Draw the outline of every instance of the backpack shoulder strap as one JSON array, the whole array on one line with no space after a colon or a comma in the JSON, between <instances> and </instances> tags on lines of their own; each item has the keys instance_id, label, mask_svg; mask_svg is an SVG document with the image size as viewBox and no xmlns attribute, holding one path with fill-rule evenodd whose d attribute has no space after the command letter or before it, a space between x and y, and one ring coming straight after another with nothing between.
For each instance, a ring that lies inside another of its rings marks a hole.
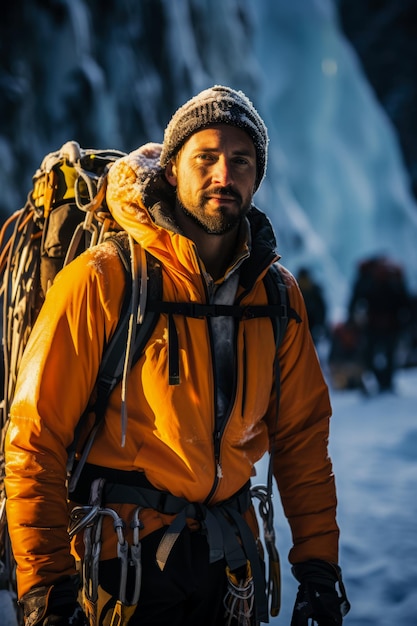
<instances>
[{"instance_id":1,"label":"backpack shoulder strap","mask_svg":"<svg viewBox=\"0 0 417 626\"><path fill-rule=\"evenodd\" d=\"M98 376L98 384L100 389L105 390L104 409L107 399L111 392L121 379L123 374L123 366L126 347L132 290L132 278L131 255L126 233L121 233L109 239L115 246L117 250L126 274L126 291L119 321L115 332L104 352ZM145 251L146 265L148 282L147 289L147 300L152 301L160 301L162 297L162 274L159 262L149 252ZM146 313L142 322L137 325L132 363L137 361L153 330L159 317L159 312L146 307Z\"/></svg>"},{"instance_id":2,"label":"backpack shoulder strap","mask_svg":"<svg viewBox=\"0 0 417 626\"><path fill-rule=\"evenodd\" d=\"M125 271L125 293L119 320L115 331L103 354L96 383L96 398L92 409L95 414L95 420L82 451L82 455L73 472L76 447L84 420L82 415L77 426L73 442L68 450L68 456L67 473L69 477L68 491L72 493L75 489L98 430L104 417L109 397L113 390L123 377L124 368L129 329L129 320L132 306L133 288L133 280L130 250L127 233L121 232L108 239L116 248ZM159 312L150 310L146 307L143 320L137 325L132 355L132 365L138 360L159 318ZM148 282L147 288L149 301L162 299L162 274L160 265L156 258L149 253L145 251L146 266Z\"/></svg>"},{"instance_id":3,"label":"backpack shoulder strap","mask_svg":"<svg viewBox=\"0 0 417 626\"><path fill-rule=\"evenodd\" d=\"M274 307L278 307L279 314L271 316L273 327L276 346L277 350L281 344L288 324L289 319L294 319L297 323L301 323L301 319L297 312L290 306L288 291L282 274L277 263L273 263L270 267L263 279L268 298L268 303Z\"/></svg>"}]
</instances>

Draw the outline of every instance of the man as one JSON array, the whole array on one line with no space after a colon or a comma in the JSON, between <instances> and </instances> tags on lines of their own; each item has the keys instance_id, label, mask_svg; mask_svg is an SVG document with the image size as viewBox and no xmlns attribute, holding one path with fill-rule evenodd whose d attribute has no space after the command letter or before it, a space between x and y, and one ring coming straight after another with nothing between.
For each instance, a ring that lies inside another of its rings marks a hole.
<instances>
[{"instance_id":1,"label":"man","mask_svg":"<svg viewBox=\"0 0 417 626\"><path fill-rule=\"evenodd\" d=\"M77 601L76 557L84 557L84 609L92 623L136 626L252 624L267 620L260 574L256 517L246 495L255 464L271 448L274 452L274 472L295 541L289 557L300 584L292 624L303 626L311 616L322 626L342 623L341 602L335 587L340 580L335 485L327 449L330 408L328 393L312 343L302 296L292 275L281 267L292 307L299 318L290 320L277 356L270 317L237 320L227 315L209 317L162 313L139 360L132 366L122 395L119 387L113 392L72 500L88 507L73 513L73 524L87 527L77 535L71 552L67 530L68 516L66 482L67 447L71 444L79 417L92 396L103 350L117 326L125 288L124 270L112 242L107 242L84 253L61 272L48 294L26 349L12 409L6 447L8 520L17 566L19 594L29 625L84 625L84 615ZM145 266L144 250L154 255L162 268L164 301L173 303L267 305L263 276L278 258L270 222L251 202L265 175L268 139L265 124L245 94L219 85L198 94L177 111L166 128L163 145L149 144L115 163L109 172L107 202L114 218L139 245L131 246L139 275ZM276 378L280 372L281 387L279 416Z\"/></svg>"},{"instance_id":2,"label":"man","mask_svg":"<svg viewBox=\"0 0 417 626\"><path fill-rule=\"evenodd\" d=\"M362 260L358 267L348 308L349 314L349 323L353 323L363 340L362 355L358 349L357 359L362 361L365 369L361 382L365 393L373 390L382 392L393 390L396 366L397 351L400 339L411 319L411 301L407 288L403 268L390 258L383 255Z\"/></svg>"},{"instance_id":3,"label":"man","mask_svg":"<svg viewBox=\"0 0 417 626\"><path fill-rule=\"evenodd\" d=\"M315 281L309 269L305 267L301 267L296 276L298 284L301 290L306 307L311 334L316 345L327 335L326 314L326 303L321 286Z\"/></svg>"}]
</instances>

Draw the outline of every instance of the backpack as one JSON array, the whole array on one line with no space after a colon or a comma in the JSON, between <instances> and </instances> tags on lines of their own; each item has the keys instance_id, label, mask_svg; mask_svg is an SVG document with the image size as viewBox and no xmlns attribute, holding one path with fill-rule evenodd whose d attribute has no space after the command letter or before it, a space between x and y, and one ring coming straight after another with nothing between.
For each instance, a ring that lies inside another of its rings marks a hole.
<instances>
[{"instance_id":1,"label":"backpack","mask_svg":"<svg viewBox=\"0 0 417 626\"><path fill-rule=\"evenodd\" d=\"M68 477L69 493L74 490L105 413L107 401L112 391L142 352L154 328L161 313L166 313L170 324L174 313L193 317L227 315L242 319L246 317L271 317L277 348L284 335L289 316L297 318L297 314L289 308L287 291L278 267L273 264L265 276L264 282L268 297L268 305L245 307L237 305L201 305L190 303L171 303L162 301L162 274L159 262L146 251L143 256L141 285L147 285L146 306L132 334L132 312L137 319L140 294L132 265L131 240L112 219L105 202L106 177L111 165L126 154L116 150L83 150L76 141L69 141L59 150L46 155L33 177L33 186L22 209L13 214L5 223L0 235L0 281L3 304L3 368L4 395L2 405L0 459L0 538L6 538L0 544L0 562L5 561L9 574L11 590L15 590L12 555L7 540L7 525L4 508L5 496L3 483L4 473L3 445L21 358L32 328L42 305L47 291L59 270L86 249L110 238L118 252L126 274L126 292L117 328L103 355L96 385L95 421L83 449L80 461L74 466L75 451L78 433L84 423L81 416L72 446L68 449ZM268 525L271 541L267 546L276 570L278 566L278 556L273 544L272 509L272 468L270 462L267 487L253 487L252 496L260 500L259 510L264 521ZM173 340L169 366L170 385L179 383L177 346ZM280 601L276 597L272 601L277 615ZM13 234L7 240L6 233L13 224ZM279 398L279 376L277 376L277 398ZM269 576L279 576L276 571Z\"/></svg>"},{"instance_id":2,"label":"backpack","mask_svg":"<svg viewBox=\"0 0 417 626\"><path fill-rule=\"evenodd\" d=\"M69 141L59 150L46 155L33 177L33 184L24 206L5 220L0 233L0 298L2 305L2 357L0 361L0 377L3 390L0 412L0 588L6 588L15 596L16 588L13 558L8 536L5 510L4 471L4 440L7 428L10 406L13 399L18 371L24 349L49 287L60 269L86 248L96 244L120 229L110 216L105 203L106 177L109 168L113 162L125 154L116 150L96 150L82 149L76 141ZM22 617L17 608L18 619L22 622Z\"/></svg>"}]
</instances>

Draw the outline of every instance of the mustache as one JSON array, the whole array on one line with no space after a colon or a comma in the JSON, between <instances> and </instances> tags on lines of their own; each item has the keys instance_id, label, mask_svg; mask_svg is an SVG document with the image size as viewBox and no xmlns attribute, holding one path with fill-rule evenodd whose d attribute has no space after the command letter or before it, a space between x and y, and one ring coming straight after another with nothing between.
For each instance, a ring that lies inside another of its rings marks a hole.
<instances>
[{"instance_id":1,"label":"mustache","mask_svg":"<svg viewBox=\"0 0 417 626\"><path fill-rule=\"evenodd\" d=\"M240 201L242 200L240 193L231 186L223 187L219 186L217 187L213 187L205 191L204 198L207 198L213 195L217 195L230 196Z\"/></svg>"}]
</instances>

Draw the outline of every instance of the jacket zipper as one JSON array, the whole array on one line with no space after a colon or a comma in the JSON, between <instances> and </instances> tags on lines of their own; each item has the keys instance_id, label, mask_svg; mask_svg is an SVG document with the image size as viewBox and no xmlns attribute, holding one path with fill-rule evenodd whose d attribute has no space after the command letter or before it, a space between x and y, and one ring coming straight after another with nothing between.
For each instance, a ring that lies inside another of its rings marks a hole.
<instances>
[{"instance_id":1,"label":"jacket zipper","mask_svg":"<svg viewBox=\"0 0 417 626\"><path fill-rule=\"evenodd\" d=\"M208 502L216 490L219 481L222 475L222 471L220 461L221 433L217 427L216 420L217 392L217 384L213 358L214 344L212 337L211 328L208 319L206 319L206 323L210 342L210 352L212 356L211 365L213 380L213 403L214 411L213 424L214 422L213 437L214 460L215 466L215 474L213 484L209 494L205 501ZM211 302L211 285L208 284L209 276L203 271L195 245L193 245L194 258L199 270L202 281L205 297L207 303Z\"/></svg>"},{"instance_id":2,"label":"jacket zipper","mask_svg":"<svg viewBox=\"0 0 417 626\"><path fill-rule=\"evenodd\" d=\"M210 502L216 491L220 480L223 476L221 464L221 446L223 434L230 417L236 399L237 383L237 361L236 356L239 324L236 323L234 331L234 353L235 357L234 362L234 380L228 413L221 425L215 423L215 429L213 434L215 469L215 478L210 492L205 501L206 504ZM242 416L244 410L245 398L247 357L246 352L246 344L243 336L243 356L242 365L243 369L242 410ZM247 290L236 300L239 302L248 294ZM213 350L213 342L210 334L210 343ZM213 388L217 389L216 380L214 380L215 384ZM216 397L214 397L215 402L214 406L216 406ZM215 375L214 368L213 369L213 375Z\"/></svg>"},{"instance_id":3,"label":"jacket zipper","mask_svg":"<svg viewBox=\"0 0 417 626\"><path fill-rule=\"evenodd\" d=\"M234 374L233 387L230 399L229 407L227 413L221 422L215 417L214 421L213 442L214 455L215 473L212 487L205 501L207 505L214 495L223 476L221 461L221 448L224 432L229 421L236 400L237 380L237 376L236 372L237 364L236 356L237 350L238 324L236 324L234 331L234 341L233 354L235 355L233 364ZM217 385L215 369L213 366L214 394L214 407L217 407ZM211 347L213 351L213 342L210 329L210 325L208 324Z\"/></svg>"},{"instance_id":4,"label":"jacket zipper","mask_svg":"<svg viewBox=\"0 0 417 626\"><path fill-rule=\"evenodd\" d=\"M213 444L215 471L214 479L212 487L205 501L206 504L210 502L217 489L219 482L223 476L221 461L221 446L223 434L230 417L236 399L237 379L236 371L237 365L236 359L237 347L238 324L235 325L234 334L234 381L228 411L220 425L216 417L217 397L217 383L213 357L214 345L211 329L209 322L206 320L210 342L212 360L211 365L212 369L214 397L213 396L214 418ZM210 286L205 278L206 274L203 272L198 254L194 244L193 248L195 259L199 269L202 280L207 303L211 301L210 291ZM229 273L248 255L245 252L234 264L232 268L230 268Z\"/></svg>"}]
</instances>

